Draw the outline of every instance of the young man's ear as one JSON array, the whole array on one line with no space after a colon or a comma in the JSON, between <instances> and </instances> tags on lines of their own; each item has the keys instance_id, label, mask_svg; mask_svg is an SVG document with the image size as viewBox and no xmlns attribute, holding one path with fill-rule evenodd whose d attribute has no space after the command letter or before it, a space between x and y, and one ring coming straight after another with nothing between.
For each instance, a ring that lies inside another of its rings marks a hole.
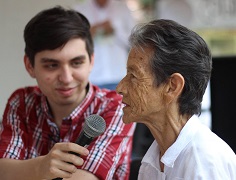
<instances>
[{"instance_id":1,"label":"young man's ear","mask_svg":"<svg viewBox=\"0 0 236 180\"><path fill-rule=\"evenodd\" d=\"M94 54L91 54L90 59L90 73L92 71L94 64Z\"/></svg>"},{"instance_id":2,"label":"young man's ear","mask_svg":"<svg viewBox=\"0 0 236 180\"><path fill-rule=\"evenodd\" d=\"M30 61L28 56L26 55L24 55L24 64L27 71L32 78L36 78L35 77L34 69Z\"/></svg>"}]
</instances>

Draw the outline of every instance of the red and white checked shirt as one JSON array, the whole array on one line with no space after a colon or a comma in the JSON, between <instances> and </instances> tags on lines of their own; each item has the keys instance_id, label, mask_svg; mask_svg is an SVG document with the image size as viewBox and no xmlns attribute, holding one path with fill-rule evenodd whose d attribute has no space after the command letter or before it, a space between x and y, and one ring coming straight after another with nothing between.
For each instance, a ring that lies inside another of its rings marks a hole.
<instances>
[{"instance_id":1,"label":"red and white checked shirt","mask_svg":"<svg viewBox=\"0 0 236 180\"><path fill-rule=\"evenodd\" d=\"M81 131L85 118L92 114L97 114L103 117L106 122L106 131L100 136L94 139L88 147L90 153L87 157L83 157L85 161L83 166L77 168L79 168L90 171L100 179L104 179L109 180L114 179L127 180L129 176L130 164L130 159L132 147L133 133L135 128L135 124L131 124L125 125L122 120L122 109L121 96L116 94L114 91L102 90L97 87L90 84L86 97L78 107L66 118L63 121L60 129L56 126L50 113L46 98L39 89L38 87L28 87L19 89L14 92L9 99L4 113L2 123L0 127L0 158L27 159L47 154L56 142L75 142Z\"/></svg>"}]
</instances>

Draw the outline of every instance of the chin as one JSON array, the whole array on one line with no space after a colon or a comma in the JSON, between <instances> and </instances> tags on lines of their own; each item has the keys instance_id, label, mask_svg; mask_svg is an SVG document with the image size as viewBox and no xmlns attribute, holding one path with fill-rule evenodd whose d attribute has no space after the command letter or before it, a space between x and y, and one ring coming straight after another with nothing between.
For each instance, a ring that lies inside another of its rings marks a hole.
<instances>
[{"instance_id":1,"label":"chin","mask_svg":"<svg viewBox=\"0 0 236 180\"><path fill-rule=\"evenodd\" d=\"M123 115L123 119L122 117L123 123L128 124L134 122L133 120L132 122L132 118L128 116Z\"/></svg>"}]
</instances>

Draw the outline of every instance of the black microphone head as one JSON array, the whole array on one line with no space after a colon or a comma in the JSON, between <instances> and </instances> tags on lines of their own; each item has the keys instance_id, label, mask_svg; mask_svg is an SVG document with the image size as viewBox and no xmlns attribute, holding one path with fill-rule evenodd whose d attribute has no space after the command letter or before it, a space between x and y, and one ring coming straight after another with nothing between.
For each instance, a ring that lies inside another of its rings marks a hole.
<instances>
[{"instance_id":1,"label":"black microphone head","mask_svg":"<svg viewBox=\"0 0 236 180\"><path fill-rule=\"evenodd\" d=\"M106 125L105 121L101 116L94 114L89 116L85 119L85 123L83 129L86 134L92 138L96 137L103 133L105 131Z\"/></svg>"}]
</instances>

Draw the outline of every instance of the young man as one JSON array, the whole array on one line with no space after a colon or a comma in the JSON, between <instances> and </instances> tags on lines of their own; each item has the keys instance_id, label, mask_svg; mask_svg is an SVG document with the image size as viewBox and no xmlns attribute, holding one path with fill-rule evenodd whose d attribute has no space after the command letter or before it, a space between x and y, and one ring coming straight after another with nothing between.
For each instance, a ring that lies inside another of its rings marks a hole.
<instances>
[{"instance_id":1,"label":"young man","mask_svg":"<svg viewBox=\"0 0 236 180\"><path fill-rule=\"evenodd\" d=\"M128 179L129 175L129 167L133 132L135 127L135 124L124 125L122 121L122 109L121 96L117 95L114 91L102 90L88 82L88 78L94 64L93 43L90 32L90 25L87 19L81 14L73 10L67 10L60 7L55 7L43 11L39 13L29 21L24 30L25 48L25 55L24 59L25 67L30 76L36 79L38 86L21 88L15 91L8 100L0 129L0 169L1 179L5 180L10 179L28 179L32 180L43 179L51 179L59 177L66 179ZM106 122L106 129L104 133L93 140L87 149L74 143L78 137L82 129L85 118L92 114L97 114L103 117ZM81 157L75 155L67 152L74 152L80 154Z\"/></svg>"}]
</instances>

